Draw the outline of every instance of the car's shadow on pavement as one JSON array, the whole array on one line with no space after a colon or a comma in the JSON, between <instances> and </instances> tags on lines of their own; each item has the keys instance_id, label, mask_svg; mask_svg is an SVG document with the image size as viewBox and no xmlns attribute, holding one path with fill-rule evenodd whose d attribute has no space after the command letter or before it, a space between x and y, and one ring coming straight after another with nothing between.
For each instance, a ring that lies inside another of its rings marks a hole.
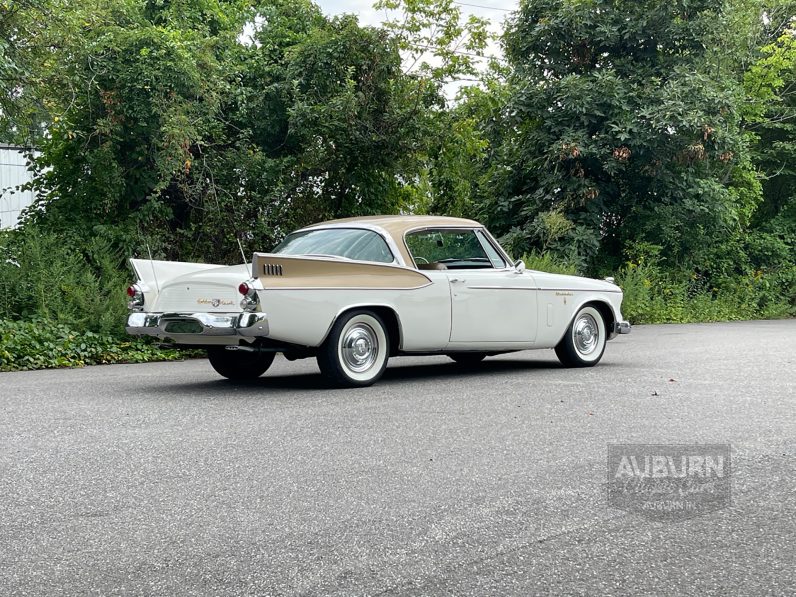
<instances>
[{"instance_id":1,"label":"car's shadow on pavement","mask_svg":"<svg viewBox=\"0 0 796 597\"><path fill-rule=\"evenodd\" d=\"M486 360L475 365L464 365L452 362L420 364L401 366L401 358L396 358L392 367L388 367L379 383L383 383L386 381L417 380L450 377L479 377L527 370L542 369L561 369L560 363L552 361L516 359L510 360Z\"/></svg>"},{"instance_id":2,"label":"car's shadow on pavement","mask_svg":"<svg viewBox=\"0 0 796 597\"><path fill-rule=\"evenodd\" d=\"M401 365L401 357L391 361L383 376L375 385L378 387L409 382L444 380L448 379L479 378L502 375L507 373L536 370L558 370L563 368L557 361L521 359L485 361L474 366L465 366L455 363L438 362L423 364ZM240 391L254 391L269 390L273 391L318 390L335 390L317 370L313 372L285 375L267 373L256 380L234 381L221 378L207 381L169 385L169 391L199 396L206 395L218 396L219 391L226 391L234 388Z\"/></svg>"}]
</instances>

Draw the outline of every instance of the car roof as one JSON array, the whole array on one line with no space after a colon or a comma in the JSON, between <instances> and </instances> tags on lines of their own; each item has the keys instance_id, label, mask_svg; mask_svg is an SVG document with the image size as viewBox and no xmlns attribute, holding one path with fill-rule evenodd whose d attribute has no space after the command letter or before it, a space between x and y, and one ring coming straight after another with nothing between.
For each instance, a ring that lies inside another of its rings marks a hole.
<instances>
[{"instance_id":1,"label":"car roof","mask_svg":"<svg viewBox=\"0 0 796 597\"><path fill-rule=\"evenodd\" d=\"M368 226L374 226L382 228L393 235L402 236L404 232L413 228L442 226L447 227L456 226L469 227L483 227L476 221L468 219L452 217L431 215L378 215L374 216L351 217L321 222L307 227L309 228L319 226L347 224L355 225L359 223Z\"/></svg>"}]
</instances>

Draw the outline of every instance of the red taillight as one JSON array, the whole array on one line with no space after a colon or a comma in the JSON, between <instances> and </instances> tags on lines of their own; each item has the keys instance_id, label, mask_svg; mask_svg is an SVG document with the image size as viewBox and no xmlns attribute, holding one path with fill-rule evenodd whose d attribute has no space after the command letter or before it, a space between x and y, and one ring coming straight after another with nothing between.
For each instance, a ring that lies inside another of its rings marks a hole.
<instances>
[{"instance_id":1,"label":"red taillight","mask_svg":"<svg viewBox=\"0 0 796 597\"><path fill-rule=\"evenodd\" d=\"M139 311L143 308L145 300L143 290L137 283L127 288L126 292L130 300L128 302L128 308L132 311Z\"/></svg>"},{"instance_id":2,"label":"red taillight","mask_svg":"<svg viewBox=\"0 0 796 597\"><path fill-rule=\"evenodd\" d=\"M245 282L243 282L239 285L238 290L241 294L245 296L249 294L251 292L252 288Z\"/></svg>"}]
</instances>

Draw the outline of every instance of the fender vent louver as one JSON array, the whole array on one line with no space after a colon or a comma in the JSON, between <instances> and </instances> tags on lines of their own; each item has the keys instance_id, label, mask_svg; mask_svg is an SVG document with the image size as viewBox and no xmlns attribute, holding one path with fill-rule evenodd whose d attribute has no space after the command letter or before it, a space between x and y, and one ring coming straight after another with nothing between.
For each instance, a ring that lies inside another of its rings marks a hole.
<instances>
[{"instance_id":1,"label":"fender vent louver","mask_svg":"<svg viewBox=\"0 0 796 597\"><path fill-rule=\"evenodd\" d=\"M281 264L265 263L263 265L263 275L268 276L283 276L283 267Z\"/></svg>"}]
</instances>

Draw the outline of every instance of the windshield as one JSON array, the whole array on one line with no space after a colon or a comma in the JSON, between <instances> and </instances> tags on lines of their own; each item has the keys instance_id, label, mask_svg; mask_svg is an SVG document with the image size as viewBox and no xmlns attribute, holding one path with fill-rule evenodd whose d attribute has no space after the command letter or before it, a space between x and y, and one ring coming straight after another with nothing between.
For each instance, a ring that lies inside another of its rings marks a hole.
<instances>
[{"instance_id":1,"label":"windshield","mask_svg":"<svg viewBox=\"0 0 796 597\"><path fill-rule=\"evenodd\" d=\"M392 263L394 258L385 240L376 232L369 230L346 228L333 228L298 232L288 235L272 252L290 255L323 255L341 257L354 260L368 261L386 263Z\"/></svg>"}]
</instances>

